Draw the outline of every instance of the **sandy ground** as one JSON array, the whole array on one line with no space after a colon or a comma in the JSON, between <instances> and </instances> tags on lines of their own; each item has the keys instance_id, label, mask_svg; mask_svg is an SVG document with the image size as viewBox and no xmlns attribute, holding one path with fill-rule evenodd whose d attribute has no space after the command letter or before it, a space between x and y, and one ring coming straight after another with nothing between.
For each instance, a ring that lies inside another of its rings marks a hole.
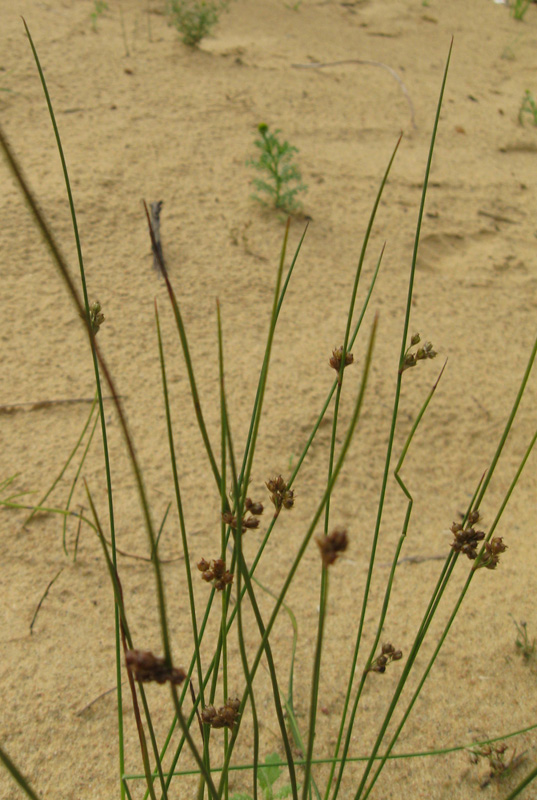
<instances>
[{"instance_id":1,"label":"sandy ground","mask_svg":"<svg viewBox=\"0 0 537 800\"><path fill-rule=\"evenodd\" d=\"M181 480L192 561L218 554L219 504L195 422L184 364L163 283L154 272L141 199L163 201L162 244L187 327L209 433L218 452L219 430L215 297L222 306L230 413L238 452L244 443L264 346L284 225L278 215L261 209L250 197L256 126L263 120L300 149L297 161L309 190L303 197L304 214L291 220L290 251L294 252L308 216L311 222L279 321L251 490L254 499L268 501L264 481L295 464L335 375L326 364L333 348L341 343L354 273L375 192L401 129L404 135L371 239L358 300L361 305L383 242L388 242L379 278L344 386L340 442L358 390L367 335L378 311L379 331L363 416L331 503L331 524L347 526L351 547L332 572L315 755L332 753L367 572L395 386L413 240L432 125L451 35L455 41L433 164L417 272L410 328L432 341L440 356L405 373L394 459L446 357L448 366L404 465L403 476L416 501L407 538L399 568L382 637L407 653L443 563L429 558L448 554L451 522L464 510L499 441L537 332L537 128L516 120L525 89L537 92L537 5L519 22L493 0L357 0L343 3L326 0L236 0L198 51L183 45L163 14L161 0L111 0L92 30L90 0L0 0L0 88L0 120L76 275L76 256L59 159L34 63L19 15L26 16L45 70L68 162L82 239L90 297L101 301L106 319L98 338L122 394L158 525L173 498L154 322L154 297L159 304L167 357ZM76 520L69 520L65 556L60 516L43 513L24 526L27 512L4 509L0 514L2 687L0 742L44 798L102 800L118 796L115 693L90 703L114 685L113 596L99 542L83 525L75 563ZM34 492L20 501L35 504L59 472L85 423L93 394L92 365L83 329L6 167L1 165L2 380L0 394L0 480L18 474L8 493ZM536 725L536 665L516 651L514 619L526 621L531 639L537 632L535 597L536 468L532 456L496 531L509 547L496 571L478 571L463 606L395 750L401 754L460 745ZM506 796L536 761L536 732L510 739L507 757L527 750L526 761L502 781L480 789L485 772L464 752L390 762L371 795L376 798L457 799ZM323 424L295 484L297 506L279 520L257 573L264 584L277 592L308 526L326 480L330 425ZM306 730L318 604L319 556L312 542L287 599L300 625L294 702L303 734ZM107 401L118 546L127 553L147 556L147 541L132 476L112 404ZM176 662L187 665L192 649L179 527L173 504L159 545L164 568ZM136 646L161 652L152 569L147 562L120 555L119 566ZM393 460L358 671L371 644L407 502L393 479ZM537 384L533 376L481 511L487 531L536 427ZM352 756L368 753L404 662L368 679L351 746ZM470 561L461 557L402 701L414 690L469 572ZM266 671L261 669L258 692L262 754L281 752ZM83 471L105 526L108 522L100 434L96 435ZM281 681L287 683L291 631L285 614L276 624L273 645ZM127 771L142 771L129 693L125 695ZM160 742L172 717L168 691L149 687ZM47 502L64 506L76 469L76 458ZM299 70L292 65L351 59L380 62L397 74L369 63ZM353 798L361 768L350 769L340 797ZM8 774L0 770L0 797L21 796ZM235 763L252 758L247 720ZM174 782L171 798L193 797L193 783ZM256 626L247 618L247 642L253 650L259 640ZM71 507L89 506L80 481ZM239 668L231 676L230 694L243 691ZM251 560L261 536L253 531L245 551ZM55 575L55 580L29 633L37 604ZM260 593L260 608L267 619L274 600ZM233 778L233 790L250 790L245 776ZM195 587L200 604L208 593L201 580ZM324 766L314 773L322 787L327 775ZM216 615L206 639L214 644ZM537 797L537 787L529 786L523 797ZM85 402L39 404L77 398Z\"/></svg>"}]
</instances>

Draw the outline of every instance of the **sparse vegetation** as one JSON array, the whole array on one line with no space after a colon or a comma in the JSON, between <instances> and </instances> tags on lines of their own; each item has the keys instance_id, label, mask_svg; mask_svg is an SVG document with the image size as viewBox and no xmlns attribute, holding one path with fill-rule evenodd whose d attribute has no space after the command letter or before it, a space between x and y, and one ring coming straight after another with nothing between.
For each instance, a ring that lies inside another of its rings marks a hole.
<instances>
[{"instance_id":1,"label":"sparse vegetation","mask_svg":"<svg viewBox=\"0 0 537 800\"><path fill-rule=\"evenodd\" d=\"M219 20L222 11L226 10L229 4L229 0L168 0L168 13L173 24L180 33L183 43L192 47L196 46L213 31Z\"/></svg>"},{"instance_id":2,"label":"sparse vegetation","mask_svg":"<svg viewBox=\"0 0 537 800\"><path fill-rule=\"evenodd\" d=\"M92 27L94 32L97 32L97 23L101 16L108 8L108 3L104 0L94 0L94 8L90 16L91 17Z\"/></svg>"},{"instance_id":3,"label":"sparse vegetation","mask_svg":"<svg viewBox=\"0 0 537 800\"><path fill-rule=\"evenodd\" d=\"M521 125L524 125L525 115L529 117L531 123L535 126L537 126L537 103L531 91L530 90L526 90L519 110L518 119Z\"/></svg>"},{"instance_id":4,"label":"sparse vegetation","mask_svg":"<svg viewBox=\"0 0 537 800\"><path fill-rule=\"evenodd\" d=\"M525 15L529 8L533 0L511 0L510 5L510 12L514 19L519 20L523 20Z\"/></svg>"}]
</instances>

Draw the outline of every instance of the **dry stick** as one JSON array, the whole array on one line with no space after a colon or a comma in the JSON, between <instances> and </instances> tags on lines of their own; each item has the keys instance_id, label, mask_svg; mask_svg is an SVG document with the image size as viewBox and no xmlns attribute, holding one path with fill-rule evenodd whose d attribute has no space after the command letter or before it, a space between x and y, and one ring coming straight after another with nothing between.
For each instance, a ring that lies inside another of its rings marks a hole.
<instances>
[{"instance_id":1,"label":"dry stick","mask_svg":"<svg viewBox=\"0 0 537 800\"><path fill-rule=\"evenodd\" d=\"M76 716L80 716L87 710L102 698L115 691L117 692L117 685L114 686L107 690L103 692L87 704L81 709L75 713ZM121 685L125 685L125 681L122 681Z\"/></svg>"},{"instance_id":2,"label":"dry stick","mask_svg":"<svg viewBox=\"0 0 537 800\"><path fill-rule=\"evenodd\" d=\"M292 64L290 67L300 69L315 69L348 64L368 65L380 67L387 70L399 84L409 106L411 117L411 122L413 129L417 128L415 121L415 113L413 104L409 93L404 83L395 70L382 62L371 60L351 59L332 62L305 64Z\"/></svg>"},{"instance_id":3,"label":"dry stick","mask_svg":"<svg viewBox=\"0 0 537 800\"><path fill-rule=\"evenodd\" d=\"M86 403L91 403L94 401L94 397L89 398L71 398L48 400L23 402L19 403L12 403L0 405L0 413L5 413L7 414L15 412L19 410L36 410L58 405L70 405ZM110 396L106 397L102 399L114 399ZM124 398L124 395L119 395L119 397Z\"/></svg>"},{"instance_id":4,"label":"dry stick","mask_svg":"<svg viewBox=\"0 0 537 800\"><path fill-rule=\"evenodd\" d=\"M30 634L33 634L33 627L37 617L39 611L44 601L47 596L50 589L61 573L64 568L62 567L55 576L49 583L36 608L34 615L30 624Z\"/></svg>"},{"instance_id":5,"label":"dry stick","mask_svg":"<svg viewBox=\"0 0 537 800\"><path fill-rule=\"evenodd\" d=\"M154 235L154 242L152 238L153 269L158 273L161 273L160 264L164 262L163 255L160 232L160 215L163 203L162 201L150 203L150 209L151 223Z\"/></svg>"}]
</instances>

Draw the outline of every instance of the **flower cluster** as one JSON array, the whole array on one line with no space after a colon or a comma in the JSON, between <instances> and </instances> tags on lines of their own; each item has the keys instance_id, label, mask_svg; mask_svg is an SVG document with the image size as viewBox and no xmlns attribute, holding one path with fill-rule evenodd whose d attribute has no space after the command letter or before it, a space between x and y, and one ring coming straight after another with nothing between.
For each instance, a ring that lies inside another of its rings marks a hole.
<instances>
[{"instance_id":1,"label":"flower cluster","mask_svg":"<svg viewBox=\"0 0 537 800\"><path fill-rule=\"evenodd\" d=\"M495 569L499 562L500 554L504 552L508 548L503 542L502 537L493 537L491 541L484 543L484 551L480 558L473 568L475 570L484 567L488 569Z\"/></svg>"},{"instance_id":2,"label":"flower cluster","mask_svg":"<svg viewBox=\"0 0 537 800\"><path fill-rule=\"evenodd\" d=\"M294 505L294 491L288 488L288 485L281 475L280 475L266 482L267 488L270 493L270 497L272 502L275 507L275 517L278 516L282 508L291 509Z\"/></svg>"},{"instance_id":3,"label":"flower cluster","mask_svg":"<svg viewBox=\"0 0 537 800\"><path fill-rule=\"evenodd\" d=\"M485 538L485 533L482 531L476 531L474 527L475 523L479 520L479 512L475 510L470 513L468 518L467 527L464 529L462 524L454 522L450 529L454 536L454 540L451 542L451 546L455 552L465 554L469 559L474 560L477 555L477 544Z\"/></svg>"},{"instance_id":4,"label":"flower cluster","mask_svg":"<svg viewBox=\"0 0 537 800\"><path fill-rule=\"evenodd\" d=\"M90 322L92 331L94 335L96 335L105 319L104 315L102 313L102 309L101 304L97 301L96 301L90 305Z\"/></svg>"},{"instance_id":5,"label":"flower cluster","mask_svg":"<svg viewBox=\"0 0 537 800\"><path fill-rule=\"evenodd\" d=\"M415 333L411 338L410 346L405 353L400 370L401 375L406 370L414 366L421 360L433 359L437 354L431 342L425 342L422 347L419 347L414 353L410 352L412 347L413 347L421 342L421 338L419 333Z\"/></svg>"},{"instance_id":6,"label":"flower cluster","mask_svg":"<svg viewBox=\"0 0 537 800\"><path fill-rule=\"evenodd\" d=\"M263 513L264 508L261 503L255 503L249 498L245 498L245 510L250 512L250 516L242 519L241 528L256 529L259 525L259 519L256 518ZM224 522L235 530L237 529L237 517L230 511L222 513L222 518Z\"/></svg>"},{"instance_id":7,"label":"flower cluster","mask_svg":"<svg viewBox=\"0 0 537 800\"><path fill-rule=\"evenodd\" d=\"M340 347L333 350L332 356L329 360L329 364L338 374L338 382L340 381L339 376L342 361L343 353L343 347ZM352 353L347 352L345 355L345 359L344 368L353 363L354 358Z\"/></svg>"},{"instance_id":8,"label":"flower cluster","mask_svg":"<svg viewBox=\"0 0 537 800\"><path fill-rule=\"evenodd\" d=\"M239 714L240 701L237 699L228 699L225 704L217 710L213 705L206 706L201 713L201 717L204 724L209 725L213 728L221 728L226 727L231 730L234 726L238 718Z\"/></svg>"},{"instance_id":9,"label":"flower cluster","mask_svg":"<svg viewBox=\"0 0 537 800\"><path fill-rule=\"evenodd\" d=\"M317 536L316 541L319 547L324 567L327 567L335 562L339 555L347 549L348 541L347 531L345 529L337 528L328 535Z\"/></svg>"},{"instance_id":10,"label":"flower cluster","mask_svg":"<svg viewBox=\"0 0 537 800\"><path fill-rule=\"evenodd\" d=\"M476 765L479 764L481 759L487 763L487 770L483 776L480 783L480 788L484 789L493 781L497 781L520 765L525 759L526 753L517 754L515 749L510 759L505 756L508 746L503 742L499 742L486 745L473 747L469 750L471 762Z\"/></svg>"},{"instance_id":11,"label":"flower cluster","mask_svg":"<svg viewBox=\"0 0 537 800\"><path fill-rule=\"evenodd\" d=\"M399 661L403 656L402 651L394 648L392 644L387 643L382 645L381 651L381 655L372 661L366 671L372 671L380 673L384 673L388 664L393 661Z\"/></svg>"},{"instance_id":12,"label":"flower cluster","mask_svg":"<svg viewBox=\"0 0 537 800\"><path fill-rule=\"evenodd\" d=\"M126 653L126 661L128 669L132 671L136 680L141 683L150 682L155 682L162 684L168 681L175 685L181 684L187 677L183 669L168 666L164 658L154 656L152 652L136 650L128 650Z\"/></svg>"},{"instance_id":13,"label":"flower cluster","mask_svg":"<svg viewBox=\"0 0 537 800\"><path fill-rule=\"evenodd\" d=\"M197 565L201 573L202 579L209 583L212 583L213 587L218 591L222 591L226 586L232 583L233 579L233 574L226 570L226 566L223 559L216 559L209 563L203 557Z\"/></svg>"}]
</instances>

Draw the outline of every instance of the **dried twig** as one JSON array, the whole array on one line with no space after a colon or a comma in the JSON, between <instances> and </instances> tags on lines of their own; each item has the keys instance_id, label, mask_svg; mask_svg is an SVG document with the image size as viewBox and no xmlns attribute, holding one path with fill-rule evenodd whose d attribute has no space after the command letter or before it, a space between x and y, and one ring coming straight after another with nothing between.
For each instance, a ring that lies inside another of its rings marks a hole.
<instances>
[{"instance_id":1,"label":"dried twig","mask_svg":"<svg viewBox=\"0 0 537 800\"><path fill-rule=\"evenodd\" d=\"M163 203L162 201L150 203L151 223L154 235L154 240L152 236L153 269L160 274L161 270L160 265L163 261L163 254L160 233L160 215Z\"/></svg>"},{"instance_id":2,"label":"dried twig","mask_svg":"<svg viewBox=\"0 0 537 800\"><path fill-rule=\"evenodd\" d=\"M36 608L34 615L30 624L30 634L33 635L33 627L35 623L38 613L44 601L48 594L50 589L61 573L64 570L63 566L49 583Z\"/></svg>"},{"instance_id":3,"label":"dried twig","mask_svg":"<svg viewBox=\"0 0 537 800\"><path fill-rule=\"evenodd\" d=\"M415 115L414 107L409 93L404 83L395 70L382 62L370 60L354 59L348 59L339 61L322 63L300 64L292 64L292 68L305 69L315 69L350 64L367 65L380 67L388 71L399 84L408 104L410 110L412 127L416 130Z\"/></svg>"},{"instance_id":4,"label":"dried twig","mask_svg":"<svg viewBox=\"0 0 537 800\"><path fill-rule=\"evenodd\" d=\"M83 708L76 712L75 716L80 716L93 705L101 699L107 695L113 692L117 691L117 685L114 685L113 687L103 692L83 707ZM126 684L123 680L121 685Z\"/></svg>"},{"instance_id":5,"label":"dried twig","mask_svg":"<svg viewBox=\"0 0 537 800\"><path fill-rule=\"evenodd\" d=\"M70 405L88 403L93 403L95 397L90 397L88 398L70 398L47 400L33 401L18 403L11 403L0 405L0 413L10 414L20 410L37 410L50 407L56 405ZM113 399L110 397L106 397L102 399Z\"/></svg>"}]
</instances>

